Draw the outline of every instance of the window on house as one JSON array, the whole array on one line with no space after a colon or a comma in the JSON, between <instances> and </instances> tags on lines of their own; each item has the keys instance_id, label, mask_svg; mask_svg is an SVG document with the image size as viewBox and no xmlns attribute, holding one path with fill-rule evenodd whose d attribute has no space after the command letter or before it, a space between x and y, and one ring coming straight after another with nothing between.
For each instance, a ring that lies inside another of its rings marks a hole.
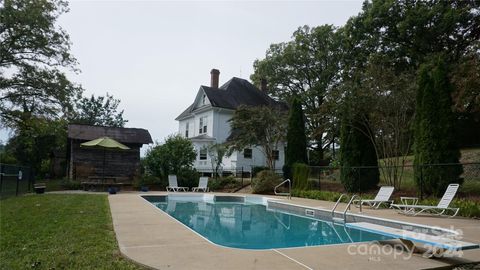
<instances>
[{"instance_id":1,"label":"window on house","mask_svg":"<svg viewBox=\"0 0 480 270\"><path fill-rule=\"evenodd\" d=\"M207 126L208 120L207 122L207 117L200 117L199 122L199 134L202 134L207 133Z\"/></svg>"},{"instance_id":2,"label":"window on house","mask_svg":"<svg viewBox=\"0 0 480 270\"><path fill-rule=\"evenodd\" d=\"M205 148L201 148L199 152L199 160L207 160L207 149Z\"/></svg>"},{"instance_id":3,"label":"window on house","mask_svg":"<svg viewBox=\"0 0 480 270\"><path fill-rule=\"evenodd\" d=\"M206 95L203 95L202 100L202 105L205 105L206 103Z\"/></svg>"},{"instance_id":4,"label":"window on house","mask_svg":"<svg viewBox=\"0 0 480 270\"><path fill-rule=\"evenodd\" d=\"M186 123L185 133L185 137L188 138L189 136L189 122Z\"/></svg>"},{"instance_id":5,"label":"window on house","mask_svg":"<svg viewBox=\"0 0 480 270\"><path fill-rule=\"evenodd\" d=\"M279 151L278 150L274 150L272 151L272 155L274 159L275 160L279 160Z\"/></svg>"},{"instance_id":6,"label":"window on house","mask_svg":"<svg viewBox=\"0 0 480 270\"><path fill-rule=\"evenodd\" d=\"M250 149L246 148L245 150L244 148L243 154L245 159L251 159L252 157L252 149Z\"/></svg>"}]
</instances>

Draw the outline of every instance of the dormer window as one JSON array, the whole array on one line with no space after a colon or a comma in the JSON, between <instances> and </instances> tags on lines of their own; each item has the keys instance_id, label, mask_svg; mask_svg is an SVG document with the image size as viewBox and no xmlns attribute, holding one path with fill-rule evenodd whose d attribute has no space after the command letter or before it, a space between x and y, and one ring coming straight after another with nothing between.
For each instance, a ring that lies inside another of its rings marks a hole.
<instances>
[{"instance_id":1,"label":"dormer window","mask_svg":"<svg viewBox=\"0 0 480 270\"><path fill-rule=\"evenodd\" d=\"M206 103L206 95L204 94L202 98L202 105L205 105Z\"/></svg>"},{"instance_id":2,"label":"dormer window","mask_svg":"<svg viewBox=\"0 0 480 270\"><path fill-rule=\"evenodd\" d=\"M199 120L199 134L202 134L207 133L207 126L208 120L207 122L207 117L200 117Z\"/></svg>"}]
</instances>

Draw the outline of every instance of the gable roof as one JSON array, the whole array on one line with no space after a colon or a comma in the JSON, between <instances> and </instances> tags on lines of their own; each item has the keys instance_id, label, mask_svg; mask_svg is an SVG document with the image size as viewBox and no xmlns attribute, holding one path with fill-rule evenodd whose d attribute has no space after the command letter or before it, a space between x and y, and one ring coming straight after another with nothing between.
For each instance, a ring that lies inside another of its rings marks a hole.
<instances>
[{"instance_id":1,"label":"gable roof","mask_svg":"<svg viewBox=\"0 0 480 270\"><path fill-rule=\"evenodd\" d=\"M76 124L69 124L68 127L68 139L86 140L85 141L96 139L105 136L107 136L118 141L122 143L127 143L146 144L153 143L151 136L148 131L144 129L134 128L126 128L112 127L96 126Z\"/></svg>"},{"instance_id":2,"label":"gable roof","mask_svg":"<svg viewBox=\"0 0 480 270\"><path fill-rule=\"evenodd\" d=\"M237 109L240 105L255 106L272 106L277 107L280 109L287 109L288 107L285 103L276 101L270 97L265 93L246 80L240 78L234 77L217 89L206 86L201 86L199 90L204 92L207 96L210 102L212 107L224 108L233 110ZM191 105L176 118L176 120L187 117L195 110L194 104Z\"/></svg>"}]
</instances>

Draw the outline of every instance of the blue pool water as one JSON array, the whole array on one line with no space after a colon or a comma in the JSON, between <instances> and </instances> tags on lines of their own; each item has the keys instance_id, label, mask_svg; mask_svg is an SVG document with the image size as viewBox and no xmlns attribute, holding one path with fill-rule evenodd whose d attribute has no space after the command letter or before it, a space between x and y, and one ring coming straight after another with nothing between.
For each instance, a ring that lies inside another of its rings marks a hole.
<instances>
[{"instance_id":1,"label":"blue pool water","mask_svg":"<svg viewBox=\"0 0 480 270\"><path fill-rule=\"evenodd\" d=\"M149 199L150 202L182 223L214 243L228 247L248 249L265 249L312 246L390 239L381 235L345 227L331 222L306 218L275 211L267 210L265 205L257 204L224 202L220 203L194 202L171 200L164 202L156 202Z\"/></svg>"}]
</instances>

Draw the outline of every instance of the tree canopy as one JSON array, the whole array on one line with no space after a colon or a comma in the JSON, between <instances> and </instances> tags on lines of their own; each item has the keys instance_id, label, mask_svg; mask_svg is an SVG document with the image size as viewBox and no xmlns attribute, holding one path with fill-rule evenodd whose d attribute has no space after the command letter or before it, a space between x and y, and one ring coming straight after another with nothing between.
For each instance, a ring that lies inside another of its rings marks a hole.
<instances>
[{"instance_id":1,"label":"tree canopy","mask_svg":"<svg viewBox=\"0 0 480 270\"><path fill-rule=\"evenodd\" d=\"M123 111L116 113L119 101L108 95L103 105L104 97L87 99L82 97L83 87L69 80L64 72L68 70L79 72L77 61L70 51L71 45L69 35L57 24L58 18L69 10L67 1L59 0L4 0L0 9L0 126L11 128L13 136L9 140L5 148L7 154L15 157L17 163L32 166L39 177L48 172L50 156L53 151L65 151L67 123L79 115L80 120L90 124L121 126L125 123L122 116Z\"/></svg>"},{"instance_id":2,"label":"tree canopy","mask_svg":"<svg viewBox=\"0 0 480 270\"><path fill-rule=\"evenodd\" d=\"M76 109L74 113L72 113L73 117L72 122L82 124L95 125L117 127L123 127L127 121L123 119L123 110L119 112L117 110L121 100L115 98L107 93L106 96L100 96L96 97L93 95L89 98L85 97L81 98L76 104Z\"/></svg>"},{"instance_id":3,"label":"tree canopy","mask_svg":"<svg viewBox=\"0 0 480 270\"><path fill-rule=\"evenodd\" d=\"M340 73L339 65L341 53L338 49L340 45L340 37L334 27L329 24L311 28L307 26L298 28L294 33L291 41L277 44L272 44L266 53L265 59L254 61L254 73L250 78L258 84L263 79L267 79L269 87L269 94L281 100L288 102L294 95L299 98L305 110L307 132L310 139L309 146L319 152L323 159L323 148L331 142L323 136L328 133L333 116L326 110L324 104L328 98L330 92L338 85Z\"/></svg>"},{"instance_id":4,"label":"tree canopy","mask_svg":"<svg viewBox=\"0 0 480 270\"><path fill-rule=\"evenodd\" d=\"M62 29L56 25L56 21L60 15L68 11L68 7L65 1L55 1L41 0L37 1L19 0L6 0L0 11L0 115L2 124L13 129L24 126L31 118L58 119L73 109L73 101L81 95L83 89L68 80L63 71L67 69L76 70L77 61L70 53L70 42L68 34Z\"/></svg>"},{"instance_id":5,"label":"tree canopy","mask_svg":"<svg viewBox=\"0 0 480 270\"><path fill-rule=\"evenodd\" d=\"M147 151L144 161L147 173L156 176L166 178L170 174L179 174L182 170L191 168L196 157L196 153L190 140L179 135L171 135L165 139L163 144L156 143L156 145L149 148Z\"/></svg>"},{"instance_id":6,"label":"tree canopy","mask_svg":"<svg viewBox=\"0 0 480 270\"><path fill-rule=\"evenodd\" d=\"M321 150L341 137L340 148L351 148L344 143L359 141L350 137L361 131L366 139L363 143L372 145L376 156L383 160L382 175L390 184L399 187L403 172L395 168L402 168L405 163L405 157L411 153L413 142L412 128L415 114L416 92L419 86L416 78L420 67L435 56L441 55L445 64L448 68L446 78L452 88L454 126L463 128L464 134L477 134L480 129L480 94L478 65L480 57L480 9L477 2L460 0L446 1L373 0L364 2L360 13L350 18L345 25L338 27L327 25L312 27L304 26L295 31L290 41L271 45L267 50L264 58L255 60L252 80L258 83L263 79L267 79L271 95L282 101L289 101L292 95L298 95L305 111L307 126L307 140L310 148L316 148L322 158L326 158ZM475 144L479 143L476 135L464 138ZM340 166L358 164L342 157L346 163Z\"/></svg>"},{"instance_id":7,"label":"tree canopy","mask_svg":"<svg viewBox=\"0 0 480 270\"><path fill-rule=\"evenodd\" d=\"M280 147L280 143L284 142L286 131L286 117L285 112L279 109L265 106L259 107L240 106L234 113L234 114L230 121L232 133L228 146L230 150L236 150L241 151L245 148L253 146L259 146L263 153L267 161L267 166L271 169L275 169L275 159L274 152Z\"/></svg>"}]
</instances>

